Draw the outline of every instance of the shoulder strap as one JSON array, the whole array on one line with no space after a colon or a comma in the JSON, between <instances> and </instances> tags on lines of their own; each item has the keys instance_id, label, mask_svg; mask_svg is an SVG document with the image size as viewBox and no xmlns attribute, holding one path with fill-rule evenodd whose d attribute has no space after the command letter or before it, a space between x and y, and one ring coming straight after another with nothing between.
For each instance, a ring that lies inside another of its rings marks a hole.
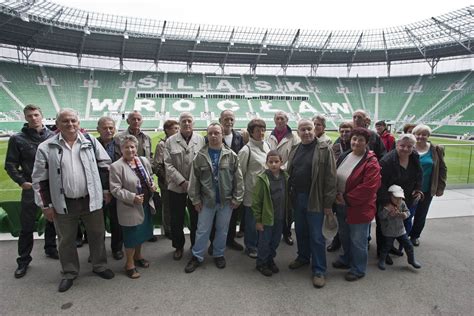
<instances>
[{"instance_id":1,"label":"shoulder strap","mask_svg":"<svg viewBox=\"0 0 474 316\"><path fill-rule=\"evenodd\" d=\"M250 146L247 144L245 145L247 146L249 151L247 163L247 170L248 170L250 158L251 152Z\"/></svg>"},{"instance_id":2,"label":"shoulder strap","mask_svg":"<svg viewBox=\"0 0 474 316\"><path fill-rule=\"evenodd\" d=\"M93 142L91 137L89 133L84 133L83 135L89 140L93 148L94 152L94 155L96 151L96 147L94 142Z\"/></svg>"}]
</instances>

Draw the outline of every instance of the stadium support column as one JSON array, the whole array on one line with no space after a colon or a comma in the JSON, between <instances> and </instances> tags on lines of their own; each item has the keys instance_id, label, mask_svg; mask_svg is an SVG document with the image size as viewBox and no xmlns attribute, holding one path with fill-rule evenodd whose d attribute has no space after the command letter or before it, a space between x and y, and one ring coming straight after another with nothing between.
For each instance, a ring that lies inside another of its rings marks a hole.
<instances>
[{"instance_id":1,"label":"stadium support column","mask_svg":"<svg viewBox=\"0 0 474 316\"><path fill-rule=\"evenodd\" d=\"M25 59L26 61L26 65L29 66L29 59L32 54L35 50L35 48L27 47L23 47L18 45L17 48L18 62L21 63L23 63Z\"/></svg>"},{"instance_id":2,"label":"stadium support column","mask_svg":"<svg viewBox=\"0 0 474 316\"><path fill-rule=\"evenodd\" d=\"M349 78L350 71L355 60L357 53L359 47L360 47L362 40L363 36L363 32L362 31L359 37L358 41L355 46L353 50L350 62L347 65L347 75Z\"/></svg>"},{"instance_id":3,"label":"stadium support column","mask_svg":"<svg viewBox=\"0 0 474 316\"><path fill-rule=\"evenodd\" d=\"M255 76L256 74L256 68L259 62L259 61L264 49L267 47L266 43L268 32L268 30L266 30L261 42L260 46L259 53L258 53L254 63L250 65L250 69L252 76Z\"/></svg>"},{"instance_id":4,"label":"stadium support column","mask_svg":"<svg viewBox=\"0 0 474 316\"><path fill-rule=\"evenodd\" d=\"M160 37L159 38L158 44L155 55L154 62L157 72L158 70L158 63L160 58L161 52L162 47L165 42L164 32L165 32L167 21L164 21Z\"/></svg>"},{"instance_id":5,"label":"stadium support column","mask_svg":"<svg viewBox=\"0 0 474 316\"><path fill-rule=\"evenodd\" d=\"M387 77L390 78L391 62L389 58L388 50L386 40L385 33L386 32L382 31L382 34L384 46L385 55L387 66Z\"/></svg>"},{"instance_id":6,"label":"stadium support column","mask_svg":"<svg viewBox=\"0 0 474 316\"><path fill-rule=\"evenodd\" d=\"M327 50L328 47L331 41L332 36L332 32L331 32L326 39L324 44L320 50L320 53L317 59L316 63L311 65L311 72L312 76L316 76L317 70L322 60L323 56ZM318 53L318 49L316 49L315 51L316 55Z\"/></svg>"},{"instance_id":7,"label":"stadium support column","mask_svg":"<svg viewBox=\"0 0 474 316\"><path fill-rule=\"evenodd\" d=\"M200 26L199 26L196 34L194 43L193 48L190 55L189 59L187 63L187 72L188 74L192 72L192 65L194 61L195 53L195 51L197 47L200 43Z\"/></svg>"},{"instance_id":8,"label":"stadium support column","mask_svg":"<svg viewBox=\"0 0 474 316\"><path fill-rule=\"evenodd\" d=\"M221 74L224 75L225 73L225 67L229 53L231 48L234 44L233 40L234 36L235 29L232 29L232 31L228 41L229 42L227 46L226 53L222 62L221 64L220 62Z\"/></svg>"},{"instance_id":9,"label":"stadium support column","mask_svg":"<svg viewBox=\"0 0 474 316\"><path fill-rule=\"evenodd\" d=\"M438 63L440 59L440 57L433 57L429 59L426 54L426 48L423 42L414 34L412 30L411 30L407 27L405 27L405 31L408 35L411 41L416 47L425 60L427 62L431 69L431 76L435 75L434 74L434 70Z\"/></svg>"},{"instance_id":10,"label":"stadium support column","mask_svg":"<svg viewBox=\"0 0 474 316\"><path fill-rule=\"evenodd\" d=\"M286 61L282 64L282 68L285 76L286 74L286 72L289 65L293 56L295 49L297 49L299 46L298 40L299 40L300 33L300 29L298 29L289 48L289 52L286 58Z\"/></svg>"}]
</instances>

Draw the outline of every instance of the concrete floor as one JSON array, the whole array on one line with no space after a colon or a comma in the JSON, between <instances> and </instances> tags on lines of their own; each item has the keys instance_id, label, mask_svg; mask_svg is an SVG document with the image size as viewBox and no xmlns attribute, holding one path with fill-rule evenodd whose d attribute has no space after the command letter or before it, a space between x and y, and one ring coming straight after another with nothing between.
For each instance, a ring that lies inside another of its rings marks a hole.
<instances>
[{"instance_id":1,"label":"concrete floor","mask_svg":"<svg viewBox=\"0 0 474 316\"><path fill-rule=\"evenodd\" d=\"M206 258L205 263L192 274L185 274L183 269L191 254L188 249L181 261L173 261L170 240L161 239L156 243L145 243L144 256L151 261L150 269L141 269L142 277L137 280L128 279L123 272L124 261L109 260L109 266L117 274L113 280L103 280L91 272L91 266L87 263L88 245L79 249L82 270L73 287L66 293L58 293L57 288L60 278L58 262L45 257L42 249L44 240L36 240L33 252L33 260L26 276L20 280L14 278L17 241L13 240L0 241L0 315L65 314L165 314L200 314L213 315L248 314L302 314L321 315L342 314L375 315L383 314L398 315L447 315L473 315L474 253L474 217L428 219L419 247L415 248L416 257L423 265L422 269L416 270L407 265L405 256L394 258L395 264L384 271L377 270L374 241L369 252L368 276L352 284L344 280L344 271L332 269L330 263L337 258L337 254L329 253L327 257L328 267L327 285L322 289L312 287L310 270L307 266L296 271L288 270L287 265L296 256L296 246L280 245L276 262L281 271L272 277L265 277L255 270L255 261L237 251L226 250L227 266L223 271L216 268L211 258ZM465 192L453 192L460 195L458 200L445 197L449 202L448 208L436 210L439 203L434 202L433 210L456 215L456 211L467 205L472 216L472 190ZM106 239L108 249L110 240Z\"/></svg>"}]
</instances>

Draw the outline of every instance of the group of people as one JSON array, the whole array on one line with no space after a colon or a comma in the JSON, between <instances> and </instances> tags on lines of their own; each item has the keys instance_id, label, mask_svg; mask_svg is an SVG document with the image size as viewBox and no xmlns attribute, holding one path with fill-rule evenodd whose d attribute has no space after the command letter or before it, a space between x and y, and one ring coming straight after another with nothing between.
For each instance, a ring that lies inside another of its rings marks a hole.
<instances>
[{"instance_id":1,"label":"group of people","mask_svg":"<svg viewBox=\"0 0 474 316\"><path fill-rule=\"evenodd\" d=\"M151 140L141 129L143 118L139 112L133 111L127 116L128 129L116 134L115 122L109 117L99 118L97 129L100 135L97 139L81 129L78 114L72 109L61 109L56 118L57 133L52 132L43 126L41 109L33 104L24 108L26 123L22 131L10 138L5 166L9 175L22 189L21 208L21 232L18 244L16 279L25 276L31 259L34 223L38 205L48 221L45 237L46 256L60 260L62 277L58 290L62 293L68 290L79 273L79 260L75 242L79 223L84 225L90 246L90 259L93 272L105 279L114 278L114 272L107 267L104 213L110 217L112 257L118 261L125 256L125 274L132 279L140 278L139 268L148 268L150 263L142 254L142 243L153 239L153 216L161 211L165 235L172 240L174 261L182 259L185 245L184 227L187 208L192 254L184 269L186 273L192 273L203 263L206 252L213 257L216 267L222 269L226 267L225 247L245 252L251 258L256 259L256 269L267 277L280 271L274 260L281 239L292 246L291 226L294 222L297 245L297 257L288 265L291 270L311 264L312 284L319 289L326 284L326 251L335 251L342 245L343 253L331 266L346 270L345 280L356 281L366 275L371 221L376 218L378 267L383 270L393 262L388 253L400 254L403 246L410 265L417 269L422 266L415 260L413 247L418 245L432 197L442 195L446 184L446 168L443 149L428 141L431 131L427 125L417 125L411 134L403 133L396 142L383 121L376 123L377 132L369 130L370 118L364 110L354 111L352 121L339 124L340 136L333 143L325 132L327 119L321 115L299 121L295 134L289 126L287 113L280 111L274 115L275 127L266 138L266 121L256 118L251 120L245 131L238 132L233 129L235 117L231 110L223 110L218 122L209 124L205 138L193 130L194 117L188 112L181 113L178 120L167 120L164 125L165 138L159 141L153 156ZM245 246L236 241L238 217ZM326 249L327 230L338 233ZM159 194L153 175L158 177ZM399 242L399 249L394 246L394 238Z\"/></svg>"}]
</instances>

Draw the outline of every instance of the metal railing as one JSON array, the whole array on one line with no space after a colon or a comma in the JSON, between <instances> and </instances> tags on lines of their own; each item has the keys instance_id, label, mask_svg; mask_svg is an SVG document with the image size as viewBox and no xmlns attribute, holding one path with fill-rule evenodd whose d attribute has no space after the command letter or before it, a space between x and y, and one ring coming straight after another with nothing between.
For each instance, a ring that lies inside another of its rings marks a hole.
<instances>
[{"instance_id":1,"label":"metal railing","mask_svg":"<svg viewBox=\"0 0 474 316\"><path fill-rule=\"evenodd\" d=\"M441 146L443 146L445 150L445 162L448 168L447 175L447 186L456 185L474 185L474 159L473 155L474 151L474 144L445 144Z\"/></svg>"}]
</instances>

